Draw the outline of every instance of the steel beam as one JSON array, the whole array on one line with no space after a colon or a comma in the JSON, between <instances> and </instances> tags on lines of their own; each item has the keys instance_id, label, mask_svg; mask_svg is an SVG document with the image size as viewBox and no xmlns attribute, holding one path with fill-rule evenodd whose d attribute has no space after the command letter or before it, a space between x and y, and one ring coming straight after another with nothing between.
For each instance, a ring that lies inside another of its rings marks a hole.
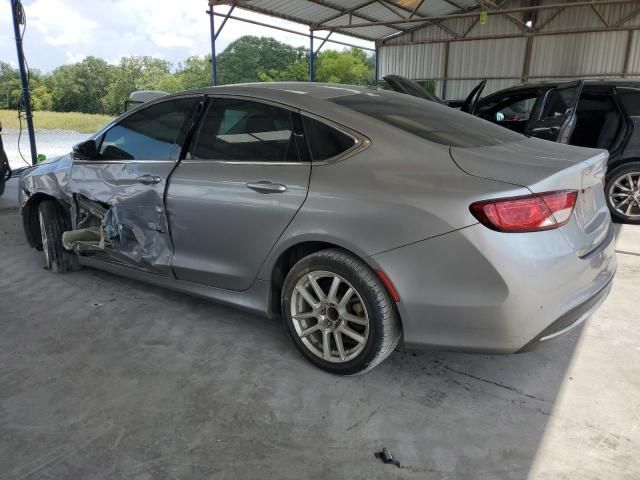
<instances>
[{"instance_id":1,"label":"steel beam","mask_svg":"<svg viewBox=\"0 0 640 480\"><path fill-rule=\"evenodd\" d=\"M449 67L449 60L450 42L446 42L445 45L444 56L443 75L442 86L441 97L444 101L446 99L447 91L447 83Z\"/></svg>"},{"instance_id":2,"label":"steel beam","mask_svg":"<svg viewBox=\"0 0 640 480\"><path fill-rule=\"evenodd\" d=\"M213 5L210 5L209 10L206 10L209 16L210 22L211 53L212 59L211 58L212 66L212 85L215 86L217 85L217 75L216 52L216 46L215 23L215 13L213 9Z\"/></svg>"},{"instance_id":3,"label":"steel beam","mask_svg":"<svg viewBox=\"0 0 640 480\"><path fill-rule=\"evenodd\" d=\"M625 54L623 68L623 72L622 77L625 78L628 76L629 67L631 52L631 48L633 41L634 31L629 30L626 41Z\"/></svg>"},{"instance_id":4,"label":"steel beam","mask_svg":"<svg viewBox=\"0 0 640 480\"><path fill-rule=\"evenodd\" d=\"M519 38L526 37L528 34L521 32L519 33L485 35L487 36L464 37L456 39L446 38L388 43L385 43L385 46L393 47L400 46L422 44L429 44L451 42L459 42L502 39ZM625 31L635 31L640 30L640 26L632 27L589 28L553 31L538 31L532 35L536 37L545 36L551 36L586 33L612 32Z\"/></svg>"},{"instance_id":5,"label":"steel beam","mask_svg":"<svg viewBox=\"0 0 640 480\"><path fill-rule=\"evenodd\" d=\"M329 32L329 34L324 38L319 46L314 53L314 57L317 56L317 55L322 48L329 39L333 32Z\"/></svg>"},{"instance_id":6,"label":"steel beam","mask_svg":"<svg viewBox=\"0 0 640 480\"><path fill-rule=\"evenodd\" d=\"M223 20L220 26L215 33L214 38L216 41L224 27L227 21L230 17L234 10L236 6L236 4L232 4L231 8L229 10L225 15Z\"/></svg>"},{"instance_id":7,"label":"steel beam","mask_svg":"<svg viewBox=\"0 0 640 480\"><path fill-rule=\"evenodd\" d=\"M527 36L525 51L525 55L523 63L523 68L522 75L521 79L523 83L527 82L529 78L531 57L533 42L533 38L532 34Z\"/></svg>"},{"instance_id":8,"label":"steel beam","mask_svg":"<svg viewBox=\"0 0 640 480\"><path fill-rule=\"evenodd\" d=\"M277 30L308 38L309 34L286 28L277 26L262 22L248 19L231 15L230 14L229 19L274 29ZM346 42L330 39L327 42L360 49L374 52L374 48L364 47ZM213 15L219 17L224 17L227 15L214 12ZM375 41L369 38L357 37L362 38L368 41ZM315 39L322 40L320 36ZM239 8L244 8L240 6Z\"/></svg>"},{"instance_id":9,"label":"steel beam","mask_svg":"<svg viewBox=\"0 0 640 480\"><path fill-rule=\"evenodd\" d=\"M32 165L37 165L37 152L30 97L28 72L23 49L22 34L20 27L20 14L22 7L20 0L11 0L11 5L16 48L22 89L22 103L25 113L30 146Z\"/></svg>"},{"instance_id":10,"label":"steel beam","mask_svg":"<svg viewBox=\"0 0 640 480\"><path fill-rule=\"evenodd\" d=\"M378 41L377 43L376 41L375 56L374 77L374 81L375 85L377 85L379 81L379 55L381 47L381 46Z\"/></svg>"},{"instance_id":11,"label":"steel beam","mask_svg":"<svg viewBox=\"0 0 640 480\"><path fill-rule=\"evenodd\" d=\"M310 29L310 33L309 37L310 41L309 56L309 81L312 82L315 80L315 60L314 41L313 30Z\"/></svg>"},{"instance_id":12,"label":"steel beam","mask_svg":"<svg viewBox=\"0 0 640 480\"><path fill-rule=\"evenodd\" d=\"M399 24L432 22L438 20L446 20L450 19L474 17L480 14L476 11L472 12L445 15L384 21L358 23L357 27L393 26ZM524 7L520 7L497 10L487 10L487 15L506 15L525 12L562 8L572 8L592 5L594 1L577 1L572 3L560 4L555 4L535 5ZM617 5L634 3L638 0L600 0L597 5ZM341 24L343 25L334 25L328 28L334 30L342 30L351 28L355 26ZM640 13L640 9L629 17L631 18Z\"/></svg>"}]
</instances>

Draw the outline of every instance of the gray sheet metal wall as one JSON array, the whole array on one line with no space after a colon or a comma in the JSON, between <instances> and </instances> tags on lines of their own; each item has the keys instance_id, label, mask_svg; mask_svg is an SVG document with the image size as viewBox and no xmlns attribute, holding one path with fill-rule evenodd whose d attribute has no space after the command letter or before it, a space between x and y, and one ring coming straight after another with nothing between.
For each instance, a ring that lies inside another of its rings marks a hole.
<instances>
[{"instance_id":1,"label":"gray sheet metal wall","mask_svg":"<svg viewBox=\"0 0 640 480\"><path fill-rule=\"evenodd\" d=\"M560 76L569 79L581 77L596 78L640 78L640 31L633 31L640 29L640 13L619 24L640 7L640 1L626 4L597 6L598 10L609 26L608 28L591 7L568 8L558 14L556 10L540 10L534 27L541 26L540 33L557 32L572 29L626 28L631 30L563 34L531 37L531 54L527 77L525 65L527 38L478 39L462 41L436 25L431 26L387 40L380 49L380 75L397 74L420 80L436 80L437 94L443 94L443 81L446 76L446 99L463 99L480 79L488 78L485 94L520 83L524 80L539 81ZM515 34L521 34L522 30L513 20L502 16L490 16L486 25L481 25L472 18L460 18L441 22L444 27L468 38ZM520 0L509 1L509 8L524 5ZM397 45L404 42L434 42L409 45ZM546 0L540 3L558 4L557 0Z\"/></svg>"}]
</instances>

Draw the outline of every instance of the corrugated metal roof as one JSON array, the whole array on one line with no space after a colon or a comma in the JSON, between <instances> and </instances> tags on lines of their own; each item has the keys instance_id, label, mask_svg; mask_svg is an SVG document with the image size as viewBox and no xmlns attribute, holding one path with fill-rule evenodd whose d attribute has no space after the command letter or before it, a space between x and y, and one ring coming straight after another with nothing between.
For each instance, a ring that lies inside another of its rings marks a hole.
<instances>
[{"instance_id":1,"label":"corrugated metal roof","mask_svg":"<svg viewBox=\"0 0 640 480\"><path fill-rule=\"evenodd\" d=\"M477 0L455 0L455 2L446 0L287 0L238 0L234 2L238 7L307 25L317 30L332 26L352 24L353 27L340 29L339 33L374 41L386 38L423 25L430 21L426 17L453 14L478 5ZM414 20L425 17L425 22L404 23L391 26L377 26L356 27L361 23L396 21L410 18ZM215 0L214 4L231 3L225 1Z\"/></svg>"},{"instance_id":2,"label":"corrugated metal roof","mask_svg":"<svg viewBox=\"0 0 640 480\"><path fill-rule=\"evenodd\" d=\"M379 75L400 74L418 80L446 81L446 98L462 98L482 79L488 79L485 94L526 81L539 81L543 79L608 78L632 77L640 73L640 0L590 6L556 7L539 11L531 17L534 24L534 31L526 32L517 24L529 18L523 14L508 16L491 16L483 26L476 17L454 17L409 33L404 33L384 41L379 52ZM509 7L522 8L531 2L525 0L510 0ZM540 5L559 5L559 0L540 0ZM531 49L527 65L527 36ZM448 45L448 56L444 54Z\"/></svg>"}]
</instances>

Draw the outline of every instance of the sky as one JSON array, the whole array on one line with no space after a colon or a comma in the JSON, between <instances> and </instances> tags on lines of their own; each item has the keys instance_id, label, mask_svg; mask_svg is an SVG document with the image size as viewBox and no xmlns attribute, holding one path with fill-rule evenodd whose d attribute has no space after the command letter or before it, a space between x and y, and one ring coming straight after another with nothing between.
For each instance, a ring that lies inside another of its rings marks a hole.
<instances>
[{"instance_id":1,"label":"sky","mask_svg":"<svg viewBox=\"0 0 640 480\"><path fill-rule=\"evenodd\" d=\"M60 65L77 62L90 55L100 57L113 64L117 63L122 56L147 55L170 60L174 65L192 55L203 55L210 52L209 20L206 11L208 7L207 0L23 0L27 21L27 27L24 38L24 50L30 67L47 73ZM300 36L229 19L217 41L217 52L221 52L230 42L244 35L270 36L294 46L308 45L308 39ZM17 62L10 5L9 0L0 0L0 60L16 66ZM237 9L233 15L252 19L307 33L305 26ZM372 48L373 43L335 34L334 39ZM324 48L344 49L341 45L327 43ZM229 7L217 6L216 12L225 13ZM220 26L221 18L216 16L216 23Z\"/></svg>"}]
</instances>

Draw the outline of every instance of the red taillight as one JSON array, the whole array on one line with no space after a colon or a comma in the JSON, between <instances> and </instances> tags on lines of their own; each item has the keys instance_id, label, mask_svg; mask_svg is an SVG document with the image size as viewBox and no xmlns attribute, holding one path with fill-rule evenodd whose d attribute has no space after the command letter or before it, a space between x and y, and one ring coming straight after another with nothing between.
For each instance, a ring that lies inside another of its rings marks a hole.
<instances>
[{"instance_id":1,"label":"red taillight","mask_svg":"<svg viewBox=\"0 0 640 480\"><path fill-rule=\"evenodd\" d=\"M491 200L473 203L470 207L471 213L484 225L491 229L502 232L530 232L554 229L566 224L569 220L575 206L578 191L554 191L539 194Z\"/></svg>"}]
</instances>

